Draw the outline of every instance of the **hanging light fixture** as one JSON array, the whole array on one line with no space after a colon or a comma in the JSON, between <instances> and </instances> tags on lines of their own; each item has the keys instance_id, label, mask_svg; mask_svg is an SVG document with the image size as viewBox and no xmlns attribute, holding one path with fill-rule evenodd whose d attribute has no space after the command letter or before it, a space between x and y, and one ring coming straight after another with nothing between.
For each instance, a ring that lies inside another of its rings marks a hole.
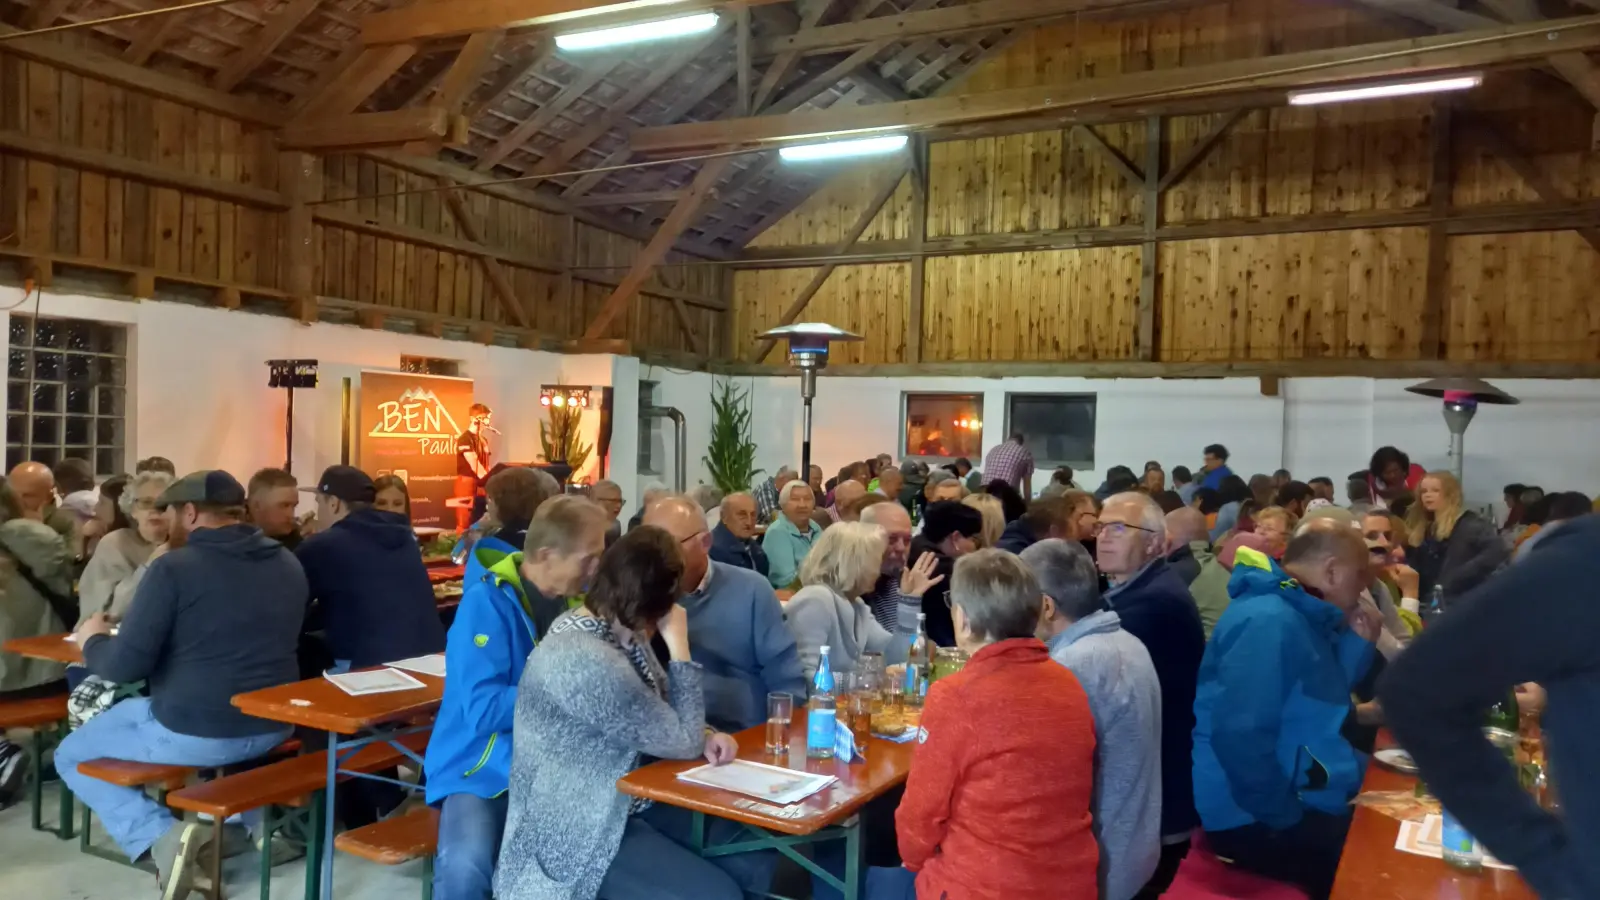
<instances>
[{"instance_id":1,"label":"hanging light fixture","mask_svg":"<svg viewBox=\"0 0 1600 900\"><path fill-rule=\"evenodd\" d=\"M557 35L555 41L557 48L566 51L584 51L678 38L706 33L716 28L719 22L719 15L714 12L704 12L683 16Z\"/></svg>"},{"instance_id":2,"label":"hanging light fixture","mask_svg":"<svg viewBox=\"0 0 1600 900\"><path fill-rule=\"evenodd\" d=\"M787 162L812 162L866 156L883 155L900 151L907 145L909 138L904 133L867 138L832 141L783 147L779 149L780 158Z\"/></svg>"},{"instance_id":3,"label":"hanging light fixture","mask_svg":"<svg viewBox=\"0 0 1600 900\"><path fill-rule=\"evenodd\" d=\"M1378 99L1444 92L1468 90L1480 86L1484 77L1478 73L1409 81L1289 92L1288 101L1290 105L1299 106Z\"/></svg>"}]
</instances>

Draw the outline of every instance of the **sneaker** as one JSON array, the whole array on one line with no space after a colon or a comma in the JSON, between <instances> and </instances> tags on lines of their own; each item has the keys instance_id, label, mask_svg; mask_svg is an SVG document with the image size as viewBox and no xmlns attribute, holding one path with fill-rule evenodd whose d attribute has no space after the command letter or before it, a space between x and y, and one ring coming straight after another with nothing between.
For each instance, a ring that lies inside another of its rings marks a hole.
<instances>
[{"instance_id":1,"label":"sneaker","mask_svg":"<svg viewBox=\"0 0 1600 900\"><path fill-rule=\"evenodd\" d=\"M22 748L13 743L0 739L0 809L10 806L19 795L22 787L25 783L29 768L27 755Z\"/></svg>"},{"instance_id":2,"label":"sneaker","mask_svg":"<svg viewBox=\"0 0 1600 900\"><path fill-rule=\"evenodd\" d=\"M202 826L198 823L175 822L157 841L151 850L151 857L157 868L162 900L186 900L194 890L195 859L202 840Z\"/></svg>"}]
</instances>

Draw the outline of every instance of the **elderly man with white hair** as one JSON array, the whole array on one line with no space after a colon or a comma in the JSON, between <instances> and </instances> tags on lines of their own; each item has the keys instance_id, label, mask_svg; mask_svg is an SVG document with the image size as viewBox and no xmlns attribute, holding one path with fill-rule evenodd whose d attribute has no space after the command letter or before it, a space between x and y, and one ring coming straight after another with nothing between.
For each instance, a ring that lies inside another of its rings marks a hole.
<instances>
[{"instance_id":1,"label":"elderly man with white hair","mask_svg":"<svg viewBox=\"0 0 1600 900\"><path fill-rule=\"evenodd\" d=\"M815 492L809 489L809 485L797 479L786 484L780 494L781 514L767 529L761 543L769 561L768 578L773 587L780 590L789 588L797 582L800 566L823 529L811 517L815 507Z\"/></svg>"},{"instance_id":2,"label":"elderly man with white hair","mask_svg":"<svg viewBox=\"0 0 1600 900\"><path fill-rule=\"evenodd\" d=\"M673 494L671 488L661 482L653 482L645 487L642 493L639 506L628 522L627 530L631 530L641 524L646 513L653 504L662 499Z\"/></svg>"},{"instance_id":3,"label":"elderly man with white hair","mask_svg":"<svg viewBox=\"0 0 1600 900\"><path fill-rule=\"evenodd\" d=\"M711 559L718 562L755 571L764 577L768 576L769 564L757 533L757 504L751 493L735 492L723 497L719 509L718 521L712 529Z\"/></svg>"},{"instance_id":4,"label":"elderly man with white hair","mask_svg":"<svg viewBox=\"0 0 1600 900\"><path fill-rule=\"evenodd\" d=\"M1161 780L1161 685L1148 651L1139 640L1122 629L1118 614L1104 606L1093 561L1081 543L1053 538L1034 543L1018 554L1039 583L1044 596L1037 636L1047 644L1052 659L1073 672L1086 693L1095 724L1095 783L1093 812L1101 850L1099 861L1100 896L1109 900L1132 900L1155 873L1160 856Z\"/></svg>"},{"instance_id":5,"label":"elderly man with white hair","mask_svg":"<svg viewBox=\"0 0 1600 900\"><path fill-rule=\"evenodd\" d=\"M1146 494L1129 492L1112 495L1105 501L1096 528L1097 565L1111 583L1104 600L1119 616L1123 627L1146 646L1161 684L1162 850L1160 863L1147 888L1156 897L1169 886L1189 848L1189 833L1199 823L1194 804L1191 755L1196 683L1206 641L1199 613L1185 584L1165 561L1167 542L1165 517L1156 502Z\"/></svg>"}]
</instances>

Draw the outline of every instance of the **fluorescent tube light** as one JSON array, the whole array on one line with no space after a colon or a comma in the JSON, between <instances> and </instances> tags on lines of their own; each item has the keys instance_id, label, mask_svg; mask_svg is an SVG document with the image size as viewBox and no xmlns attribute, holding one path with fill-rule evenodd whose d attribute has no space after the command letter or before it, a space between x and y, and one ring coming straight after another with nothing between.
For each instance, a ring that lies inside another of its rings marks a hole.
<instances>
[{"instance_id":1,"label":"fluorescent tube light","mask_svg":"<svg viewBox=\"0 0 1600 900\"><path fill-rule=\"evenodd\" d=\"M878 137L781 147L779 152L782 159L787 162L819 161L851 157L888 154L901 150L908 142L908 137L902 134Z\"/></svg>"},{"instance_id":2,"label":"fluorescent tube light","mask_svg":"<svg viewBox=\"0 0 1600 900\"><path fill-rule=\"evenodd\" d=\"M575 32L556 36L555 43L559 49L571 51L596 49L689 36L709 32L717 26L720 17L714 11L595 30Z\"/></svg>"},{"instance_id":3,"label":"fluorescent tube light","mask_svg":"<svg viewBox=\"0 0 1600 900\"><path fill-rule=\"evenodd\" d=\"M1291 92L1288 97L1289 104L1299 106L1417 95L1450 91L1468 90L1480 86L1484 77L1477 73L1468 75L1455 76L1416 81L1388 83L1342 88Z\"/></svg>"}]
</instances>

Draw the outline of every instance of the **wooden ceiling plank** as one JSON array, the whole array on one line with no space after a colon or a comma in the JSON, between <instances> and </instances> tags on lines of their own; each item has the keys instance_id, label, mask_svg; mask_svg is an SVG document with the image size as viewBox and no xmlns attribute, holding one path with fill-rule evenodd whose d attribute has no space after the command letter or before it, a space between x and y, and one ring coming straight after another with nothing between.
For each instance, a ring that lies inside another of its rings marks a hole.
<instances>
[{"instance_id":1,"label":"wooden ceiling plank","mask_svg":"<svg viewBox=\"0 0 1600 900\"><path fill-rule=\"evenodd\" d=\"M863 209L855 221L834 249L834 256L848 253L895 193L911 167L909 154L905 154L907 158L890 172L877 192ZM819 268L810 281L796 296L772 327L779 327L791 324L796 320L838 266L830 262ZM776 343L774 339L761 339L750 361L760 362L772 351Z\"/></svg>"},{"instance_id":2,"label":"wooden ceiling plank","mask_svg":"<svg viewBox=\"0 0 1600 900\"><path fill-rule=\"evenodd\" d=\"M670 190L609 194L593 194L572 201L574 206L581 208L612 206L625 206L652 203L675 202L682 198L683 190Z\"/></svg>"},{"instance_id":3,"label":"wooden ceiling plank","mask_svg":"<svg viewBox=\"0 0 1600 900\"><path fill-rule=\"evenodd\" d=\"M751 15L748 8L742 7L736 11L735 25L737 98L735 108L739 115L746 116L755 111L751 104L752 92Z\"/></svg>"},{"instance_id":4,"label":"wooden ceiling plank","mask_svg":"<svg viewBox=\"0 0 1600 900\"><path fill-rule=\"evenodd\" d=\"M551 46L546 44L537 44L526 48L512 61L508 64L483 97L468 107L466 114L469 118L475 120L496 107L512 93L531 73L548 59L552 53Z\"/></svg>"},{"instance_id":5,"label":"wooden ceiling plank","mask_svg":"<svg viewBox=\"0 0 1600 900\"><path fill-rule=\"evenodd\" d=\"M800 53L778 53L763 72L762 77L748 106L751 113L763 110L802 58ZM806 31L815 27L818 21L826 15L835 0L818 0L806 10L799 24L800 31Z\"/></svg>"},{"instance_id":6,"label":"wooden ceiling plank","mask_svg":"<svg viewBox=\"0 0 1600 900\"><path fill-rule=\"evenodd\" d=\"M212 86L221 91L231 91L260 65L268 59L284 40L300 26L317 8L321 0L293 0L265 24L255 40L244 47L212 80Z\"/></svg>"},{"instance_id":7,"label":"wooden ceiling plank","mask_svg":"<svg viewBox=\"0 0 1600 900\"><path fill-rule=\"evenodd\" d=\"M601 81L624 59L621 55L609 54L595 60L593 65L584 69L578 80L564 88L548 102L538 108L532 115L510 131L480 157L474 169L485 173L504 160L552 122L576 101Z\"/></svg>"},{"instance_id":8,"label":"wooden ceiling plank","mask_svg":"<svg viewBox=\"0 0 1600 900\"><path fill-rule=\"evenodd\" d=\"M430 0L395 9L369 14L361 19L361 40L368 45L377 45L441 39L497 28L523 28L560 23L568 27L581 27L587 18L614 13L639 17L654 15L683 15L707 9L780 3L788 0L689 0L671 4L670 11L660 9L662 4L648 0L468 0Z\"/></svg>"},{"instance_id":9,"label":"wooden ceiling plank","mask_svg":"<svg viewBox=\"0 0 1600 900\"><path fill-rule=\"evenodd\" d=\"M673 247L679 237L692 221L733 158L722 157L707 161L690 184L684 195L673 208L651 239L635 258L633 264L590 322L582 336L587 339L601 338L614 319L641 289L657 265Z\"/></svg>"},{"instance_id":10,"label":"wooden ceiling plank","mask_svg":"<svg viewBox=\"0 0 1600 900\"><path fill-rule=\"evenodd\" d=\"M144 65L152 56L169 42L182 24L183 14L169 13L146 24L138 39L127 48L123 55L123 59L133 65Z\"/></svg>"},{"instance_id":11,"label":"wooden ceiling plank","mask_svg":"<svg viewBox=\"0 0 1600 900\"><path fill-rule=\"evenodd\" d=\"M929 4L900 13L803 30L791 35L763 38L755 43L757 57L788 53L809 54L847 49L880 40L907 41L925 37L950 36L1011 26L1037 24L1053 18L1083 14L1086 19L1105 13L1124 14L1143 14L1148 4L1130 3L1126 0L984 0L980 2L937 8Z\"/></svg>"},{"instance_id":12,"label":"wooden ceiling plank","mask_svg":"<svg viewBox=\"0 0 1600 900\"><path fill-rule=\"evenodd\" d=\"M505 32L500 30L475 33L471 36L445 75L433 102L449 110L459 112L477 85L484 71L505 39Z\"/></svg>"},{"instance_id":13,"label":"wooden ceiling plank","mask_svg":"<svg viewBox=\"0 0 1600 900\"><path fill-rule=\"evenodd\" d=\"M509 277L493 254L485 249L477 258L506 316L520 327L530 327L530 312L517 297ZM475 217L458 190L444 190L443 195L451 214L463 236L475 244L483 244L482 235ZM437 183L442 187L454 187L454 183L447 178L440 178Z\"/></svg>"},{"instance_id":14,"label":"wooden ceiling plank","mask_svg":"<svg viewBox=\"0 0 1600 900\"><path fill-rule=\"evenodd\" d=\"M681 119L725 84L736 77L734 60L707 71L706 75L688 89L678 93L678 98L672 105L649 117L643 124L668 124ZM642 172L632 190L649 190L668 184L672 167L663 165ZM561 195L568 198L581 196L591 190L613 174L604 172L582 175ZM631 149L626 146L626 137L634 128L631 122L625 124L623 131L624 145L607 156L599 165L605 167L623 164L634 158Z\"/></svg>"},{"instance_id":15,"label":"wooden ceiling plank","mask_svg":"<svg viewBox=\"0 0 1600 900\"><path fill-rule=\"evenodd\" d=\"M24 30L32 30L52 26L64 15L76 0L46 0L29 10L23 19Z\"/></svg>"},{"instance_id":16,"label":"wooden ceiling plank","mask_svg":"<svg viewBox=\"0 0 1600 900\"><path fill-rule=\"evenodd\" d=\"M1280 90L1397 75L1442 72L1531 61L1562 52L1600 47L1600 16L1584 16L1547 23L1520 25L1150 71L954 97L939 97L897 103L641 129L633 134L633 148L643 152L665 152L726 145L749 145L852 132L923 129L962 123L1025 116L1047 110L1128 105L1164 98L1199 98L1265 90Z\"/></svg>"},{"instance_id":17,"label":"wooden ceiling plank","mask_svg":"<svg viewBox=\"0 0 1600 900\"><path fill-rule=\"evenodd\" d=\"M1505 163L1542 199L1549 203L1571 200L1566 194L1538 163L1512 137L1481 118L1469 119L1471 134L1486 143L1496 156ZM1600 228L1589 227L1573 229L1591 246L1600 252Z\"/></svg>"},{"instance_id":18,"label":"wooden ceiling plank","mask_svg":"<svg viewBox=\"0 0 1600 900\"><path fill-rule=\"evenodd\" d=\"M592 171L579 177L567 188L562 192L561 196L577 205L577 201L608 178L615 173L608 171ZM632 150L624 145L604 158L596 168L605 169L626 163L632 158Z\"/></svg>"},{"instance_id":19,"label":"wooden ceiling plank","mask_svg":"<svg viewBox=\"0 0 1600 900\"><path fill-rule=\"evenodd\" d=\"M332 118L354 112L410 59L416 54L418 47L412 44L400 44L391 46L365 49L348 69L308 99L296 116L297 121Z\"/></svg>"},{"instance_id":20,"label":"wooden ceiling plank","mask_svg":"<svg viewBox=\"0 0 1600 900\"><path fill-rule=\"evenodd\" d=\"M691 42L653 67L649 76L633 85L624 95L607 104L603 113L587 121L576 131L537 163L532 170L532 174L551 174L560 171L581 153L613 128L625 123L630 113L669 81L677 76L709 49L724 35L726 27L719 27L701 39Z\"/></svg>"}]
</instances>

